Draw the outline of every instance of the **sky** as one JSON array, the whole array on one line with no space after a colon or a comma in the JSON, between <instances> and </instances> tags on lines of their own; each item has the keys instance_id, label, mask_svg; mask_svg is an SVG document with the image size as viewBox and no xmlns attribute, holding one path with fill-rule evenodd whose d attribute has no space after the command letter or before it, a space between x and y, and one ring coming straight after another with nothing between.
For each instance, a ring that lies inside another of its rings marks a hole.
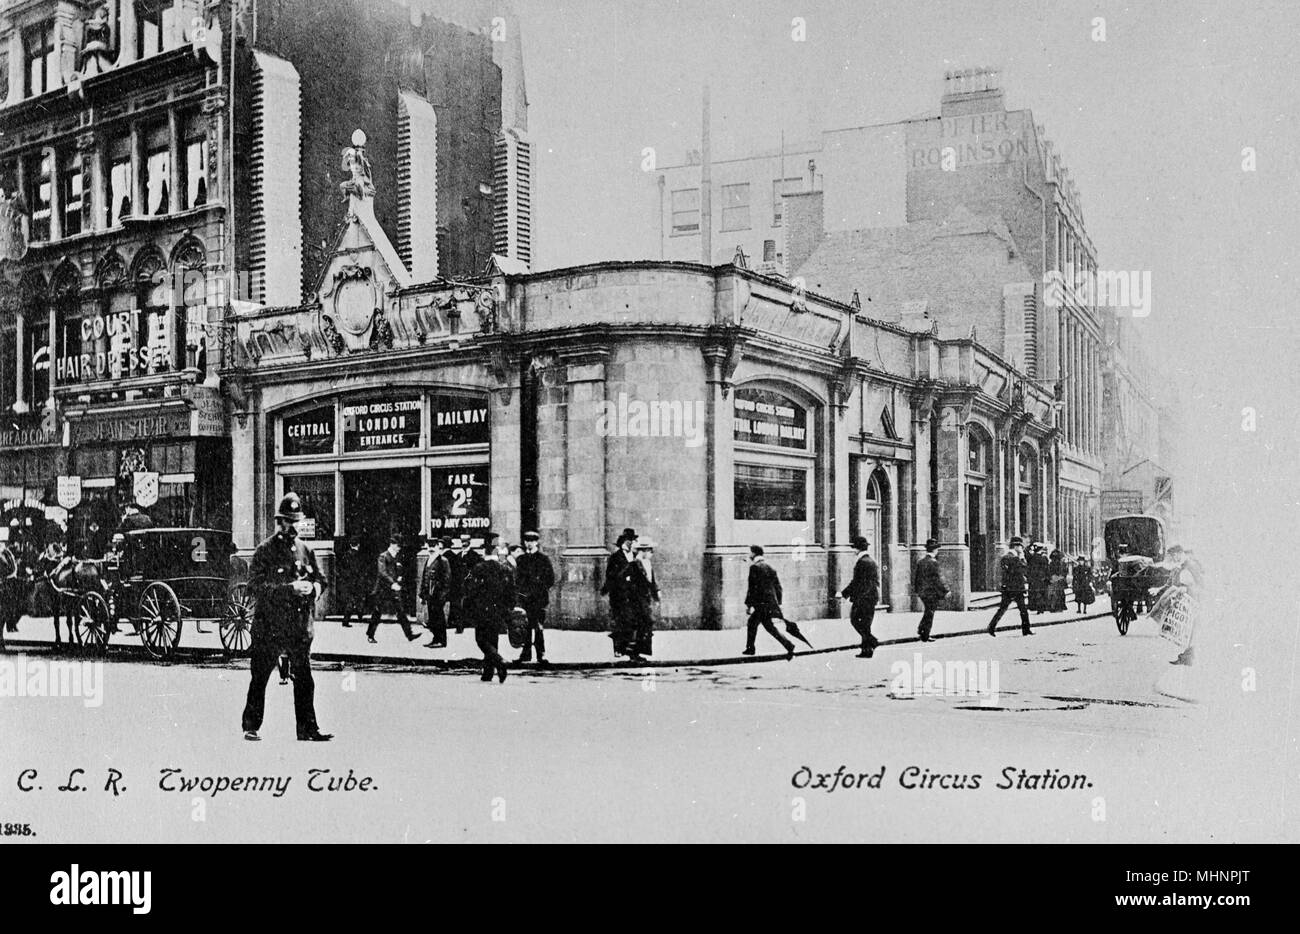
<instances>
[{"instance_id":1,"label":"sky","mask_svg":"<svg viewBox=\"0 0 1300 934\"><path fill-rule=\"evenodd\" d=\"M649 183L641 166L645 147L653 147L660 164L680 163L686 150L699 147L701 86L711 85L714 158L775 146L783 129L789 138L808 137L808 130L891 122L937 111L945 69L1000 66L1008 109L1029 108L1061 154L1081 194L1086 225L1103 269L1150 270L1154 300L1142 332L1182 409L1185 470L1174 495L1201 519L1201 537L1231 551L1250 550L1262 535L1296 542L1299 469L1296 291L1300 161L1300 4L1289 0L1156 2L1033 0L937 2L784 2L777 0L630 3L518 0L528 84L530 134L536 147L536 269L647 255L642 220L634 209ZM806 41L792 41L793 17L806 23ZM1246 146L1254 149L1254 171L1243 171ZM1098 16L1104 20L1104 41L1096 41Z\"/></svg>"}]
</instances>

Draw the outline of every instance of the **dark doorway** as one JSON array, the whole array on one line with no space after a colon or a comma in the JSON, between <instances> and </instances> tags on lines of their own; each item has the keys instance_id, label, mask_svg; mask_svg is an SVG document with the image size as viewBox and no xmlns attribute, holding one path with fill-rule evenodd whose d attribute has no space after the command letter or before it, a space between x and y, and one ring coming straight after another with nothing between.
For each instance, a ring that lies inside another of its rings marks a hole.
<instances>
[{"instance_id":1,"label":"dark doorway","mask_svg":"<svg viewBox=\"0 0 1300 934\"><path fill-rule=\"evenodd\" d=\"M414 612L416 585L416 554L419 548L421 491L419 468L344 471L343 475L344 533L359 538L363 558L369 568L376 567L379 553L388 546L390 535L397 534L402 538L403 600L409 614Z\"/></svg>"},{"instance_id":2,"label":"dark doorway","mask_svg":"<svg viewBox=\"0 0 1300 934\"><path fill-rule=\"evenodd\" d=\"M983 510L983 487L970 484L967 488L967 539L969 548L971 589L976 592L987 590L986 572L987 540Z\"/></svg>"}]
</instances>

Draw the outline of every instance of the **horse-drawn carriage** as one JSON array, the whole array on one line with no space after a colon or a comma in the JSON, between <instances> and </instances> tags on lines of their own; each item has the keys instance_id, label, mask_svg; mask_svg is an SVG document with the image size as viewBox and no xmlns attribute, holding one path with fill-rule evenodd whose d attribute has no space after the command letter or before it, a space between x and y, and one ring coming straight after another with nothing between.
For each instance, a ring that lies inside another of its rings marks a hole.
<instances>
[{"instance_id":1,"label":"horse-drawn carriage","mask_svg":"<svg viewBox=\"0 0 1300 934\"><path fill-rule=\"evenodd\" d=\"M72 608L71 628L82 649L98 655L106 650L111 635L118 632L124 622L129 622L151 656L161 659L171 657L180 642L185 622L190 621L200 633L204 624L216 623L223 648L231 654L244 653L251 643L253 604L245 583L234 581L234 545L228 532L197 528L159 528L130 531L115 537L112 550L101 560L69 562L54 586L62 600Z\"/></svg>"},{"instance_id":2,"label":"horse-drawn carriage","mask_svg":"<svg viewBox=\"0 0 1300 934\"><path fill-rule=\"evenodd\" d=\"M1105 523L1104 538L1107 558L1112 569L1109 581L1113 614L1120 634L1126 636L1130 623L1136 619L1139 609L1150 606L1156 593L1167 585L1170 572L1160 564L1164 557L1165 544L1163 523L1157 517L1145 515L1129 515L1110 519Z\"/></svg>"}]
</instances>

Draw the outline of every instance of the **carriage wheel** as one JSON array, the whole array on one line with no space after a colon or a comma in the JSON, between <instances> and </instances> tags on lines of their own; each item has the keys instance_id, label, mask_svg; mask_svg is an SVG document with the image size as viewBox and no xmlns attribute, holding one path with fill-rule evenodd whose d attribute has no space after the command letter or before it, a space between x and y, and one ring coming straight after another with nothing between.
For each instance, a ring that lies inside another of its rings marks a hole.
<instances>
[{"instance_id":1,"label":"carriage wheel","mask_svg":"<svg viewBox=\"0 0 1300 934\"><path fill-rule=\"evenodd\" d=\"M1126 601L1120 605L1116 618L1117 628L1121 636L1126 635L1130 624L1135 618L1135 614L1131 603Z\"/></svg>"},{"instance_id":2,"label":"carriage wheel","mask_svg":"<svg viewBox=\"0 0 1300 934\"><path fill-rule=\"evenodd\" d=\"M139 603L138 619L136 625L146 649L153 658L163 659L171 656L180 640L182 625L181 609L178 598L170 586L162 582L155 582L148 585L142 593Z\"/></svg>"},{"instance_id":3,"label":"carriage wheel","mask_svg":"<svg viewBox=\"0 0 1300 934\"><path fill-rule=\"evenodd\" d=\"M254 608L254 603L245 583L233 585L229 592L225 613L219 622L219 634L223 646L230 655L245 655L251 645Z\"/></svg>"},{"instance_id":4,"label":"carriage wheel","mask_svg":"<svg viewBox=\"0 0 1300 934\"><path fill-rule=\"evenodd\" d=\"M108 603L100 593L88 592L80 597L73 612L72 621L76 640L85 652L98 656L102 655L106 652L112 620Z\"/></svg>"}]
</instances>

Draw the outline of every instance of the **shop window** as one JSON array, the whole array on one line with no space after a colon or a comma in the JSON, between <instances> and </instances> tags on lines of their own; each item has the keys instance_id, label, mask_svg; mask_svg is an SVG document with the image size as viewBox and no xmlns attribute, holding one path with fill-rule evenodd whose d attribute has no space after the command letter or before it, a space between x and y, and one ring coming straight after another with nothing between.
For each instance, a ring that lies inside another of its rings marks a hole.
<instances>
[{"instance_id":1,"label":"shop window","mask_svg":"<svg viewBox=\"0 0 1300 934\"><path fill-rule=\"evenodd\" d=\"M698 188L677 190L671 192L672 234L685 234L698 233L700 229L700 192Z\"/></svg>"},{"instance_id":2,"label":"shop window","mask_svg":"<svg viewBox=\"0 0 1300 934\"><path fill-rule=\"evenodd\" d=\"M783 521L806 521L807 514L808 469L737 464L735 470L734 495L736 520Z\"/></svg>"},{"instance_id":3,"label":"shop window","mask_svg":"<svg viewBox=\"0 0 1300 934\"><path fill-rule=\"evenodd\" d=\"M52 151L45 151L29 158L26 171L29 191L30 223L30 240L38 242L50 241L51 234L54 163Z\"/></svg>"},{"instance_id":4,"label":"shop window","mask_svg":"<svg viewBox=\"0 0 1300 934\"><path fill-rule=\"evenodd\" d=\"M195 484L188 482L161 482L159 486L159 494L157 502L146 510L156 527L192 527L196 525L195 504Z\"/></svg>"},{"instance_id":5,"label":"shop window","mask_svg":"<svg viewBox=\"0 0 1300 934\"><path fill-rule=\"evenodd\" d=\"M299 533L303 538L323 540L333 538L335 534L335 474L292 475L284 478L285 493L296 492L301 500L305 521L299 524Z\"/></svg>"},{"instance_id":6,"label":"shop window","mask_svg":"<svg viewBox=\"0 0 1300 934\"><path fill-rule=\"evenodd\" d=\"M750 210L750 186L747 182L741 184L723 185L721 189L722 203L722 231L728 231L751 229Z\"/></svg>"},{"instance_id":7,"label":"shop window","mask_svg":"<svg viewBox=\"0 0 1300 934\"><path fill-rule=\"evenodd\" d=\"M74 236L82 232L83 192L83 177L80 158L75 154L70 154L62 161L60 175L60 207L62 214L62 236L67 237Z\"/></svg>"},{"instance_id":8,"label":"shop window","mask_svg":"<svg viewBox=\"0 0 1300 934\"><path fill-rule=\"evenodd\" d=\"M30 27L23 32L23 43L26 66L25 73L25 96L30 97L42 94L51 89L57 66L54 38L53 21L47 21Z\"/></svg>"}]
</instances>

